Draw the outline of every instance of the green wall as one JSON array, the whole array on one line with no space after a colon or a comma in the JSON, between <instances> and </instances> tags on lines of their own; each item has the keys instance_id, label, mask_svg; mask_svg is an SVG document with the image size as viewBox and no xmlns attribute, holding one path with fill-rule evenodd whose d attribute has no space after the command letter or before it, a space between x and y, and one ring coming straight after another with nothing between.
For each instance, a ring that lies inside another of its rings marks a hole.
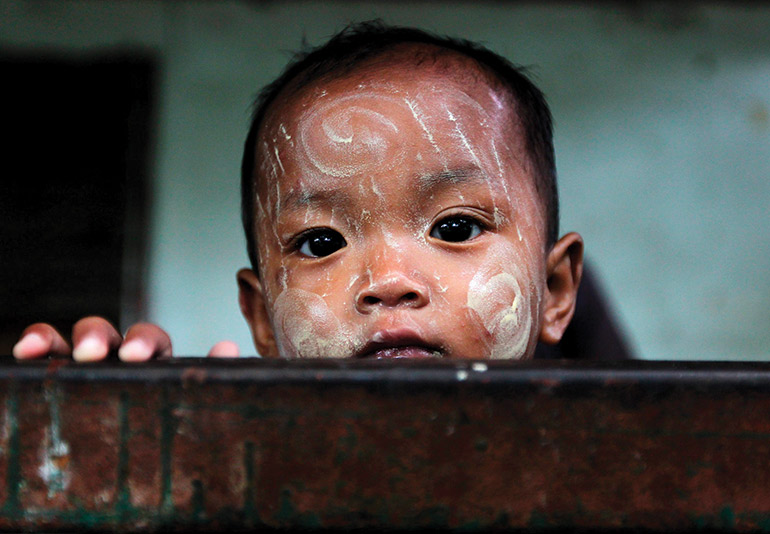
<instances>
[{"instance_id":1,"label":"green wall","mask_svg":"<svg viewBox=\"0 0 770 534\"><path fill-rule=\"evenodd\" d=\"M231 338L252 353L251 339L238 311L235 271L247 263L238 215L238 167L251 99L259 87L273 79L303 37L316 44L350 21L380 17L389 22L413 25L481 41L519 64L534 66L535 77L551 102L556 121L556 145L563 207L562 228L583 233L591 262L601 276L631 344L642 357L658 359L762 359L770 354L770 217L770 7L718 4L625 8L623 3L537 5L482 2L141 2L100 0L59 2L3 1L0 5L0 45L5 50L45 50L85 55L107 49L136 49L155 54L161 67L148 289L148 318L169 329L178 353L201 355L218 339Z\"/></svg>"}]
</instances>

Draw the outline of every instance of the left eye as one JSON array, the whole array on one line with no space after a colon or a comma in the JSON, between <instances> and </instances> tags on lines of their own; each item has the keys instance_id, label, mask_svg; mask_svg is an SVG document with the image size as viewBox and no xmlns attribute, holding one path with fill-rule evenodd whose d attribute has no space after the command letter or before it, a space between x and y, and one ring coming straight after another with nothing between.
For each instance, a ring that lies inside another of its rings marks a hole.
<instances>
[{"instance_id":1,"label":"left eye","mask_svg":"<svg viewBox=\"0 0 770 534\"><path fill-rule=\"evenodd\" d=\"M317 258L328 256L347 245L345 239L339 232L329 229L317 229L307 233L297 244L297 248L301 254L308 257Z\"/></svg>"},{"instance_id":2,"label":"left eye","mask_svg":"<svg viewBox=\"0 0 770 534\"><path fill-rule=\"evenodd\" d=\"M455 216L441 220L431 229L430 236L448 242L460 242L469 240L477 236L481 233L481 227L476 221L469 217L459 216Z\"/></svg>"}]
</instances>

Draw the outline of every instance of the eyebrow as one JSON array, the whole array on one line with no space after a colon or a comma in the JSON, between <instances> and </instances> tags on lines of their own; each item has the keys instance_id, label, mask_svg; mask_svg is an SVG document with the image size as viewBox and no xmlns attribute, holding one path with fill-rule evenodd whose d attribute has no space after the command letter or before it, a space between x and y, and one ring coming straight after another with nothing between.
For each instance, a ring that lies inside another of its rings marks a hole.
<instances>
[{"instance_id":1,"label":"eyebrow","mask_svg":"<svg viewBox=\"0 0 770 534\"><path fill-rule=\"evenodd\" d=\"M302 188L300 189L295 189L288 193L282 203L286 209L292 211L315 204L347 205L350 200L349 194L341 190L310 190Z\"/></svg>"},{"instance_id":2,"label":"eyebrow","mask_svg":"<svg viewBox=\"0 0 770 534\"><path fill-rule=\"evenodd\" d=\"M488 176L477 166L473 164L453 169L445 169L436 172L416 175L417 188L420 194L426 194L450 185L465 184L485 184L489 182ZM348 206L352 200L351 196L345 191L338 189L329 190L317 189L293 189L280 203L287 211L294 211L312 205L322 204Z\"/></svg>"},{"instance_id":3,"label":"eyebrow","mask_svg":"<svg viewBox=\"0 0 770 534\"><path fill-rule=\"evenodd\" d=\"M484 184L489 182L488 176L477 165L470 165L453 169L446 169L432 173L418 175L419 189L421 193L425 193L450 185L465 184L469 183L474 184Z\"/></svg>"}]
</instances>

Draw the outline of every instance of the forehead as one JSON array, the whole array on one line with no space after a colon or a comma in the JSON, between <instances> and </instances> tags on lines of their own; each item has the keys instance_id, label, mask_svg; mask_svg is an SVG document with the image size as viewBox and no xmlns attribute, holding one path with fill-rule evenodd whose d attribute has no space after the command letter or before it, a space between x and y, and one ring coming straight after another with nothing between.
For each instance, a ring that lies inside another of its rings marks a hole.
<instances>
[{"instance_id":1,"label":"forehead","mask_svg":"<svg viewBox=\"0 0 770 534\"><path fill-rule=\"evenodd\" d=\"M531 171L514 99L495 77L478 66L474 60L458 53L424 45L398 48L365 61L351 69L322 77L301 87L289 86L279 95L268 111L257 136L256 192L259 196L275 188L294 187L295 182L310 179L314 175L330 186L329 179L352 177L363 168L378 171L373 174L385 178L384 170L371 156L383 157L391 164L400 160L399 171L419 175L431 166L438 167L475 165L483 170L492 181L516 179L512 176L504 177L503 168L512 163L517 168L515 175L531 182ZM386 154L377 142L402 155ZM420 161L404 160L406 153ZM322 160L330 165L318 165Z\"/></svg>"},{"instance_id":2,"label":"forehead","mask_svg":"<svg viewBox=\"0 0 770 534\"><path fill-rule=\"evenodd\" d=\"M496 127L509 136L511 144L521 141L520 126L515 110L516 102L495 76L483 69L472 59L457 52L423 44L405 44L379 54L351 68L337 70L299 87L290 82L270 106L259 132L258 143L269 142L290 125L294 125L315 109L335 99L341 99L340 104L353 104L353 99L365 93L375 91L380 97L392 94L396 101L381 98L379 104L372 101L367 103L383 112L396 114L405 112L406 108L387 104L404 103L404 97L430 96L457 117L459 113L472 120L482 114L487 122L493 117L494 123L487 126ZM466 102L452 102L451 93Z\"/></svg>"}]
</instances>

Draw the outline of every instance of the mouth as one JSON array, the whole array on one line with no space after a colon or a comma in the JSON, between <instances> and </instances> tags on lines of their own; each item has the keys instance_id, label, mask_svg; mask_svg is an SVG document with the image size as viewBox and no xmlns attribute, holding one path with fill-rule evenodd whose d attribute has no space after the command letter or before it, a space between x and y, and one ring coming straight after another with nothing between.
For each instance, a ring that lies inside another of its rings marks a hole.
<instances>
[{"instance_id":1,"label":"mouth","mask_svg":"<svg viewBox=\"0 0 770 534\"><path fill-rule=\"evenodd\" d=\"M377 332L372 336L372 340L368 343L356 354L355 358L380 359L412 359L441 358L444 350L439 346L425 342L421 337L409 330L387 330Z\"/></svg>"}]
</instances>

